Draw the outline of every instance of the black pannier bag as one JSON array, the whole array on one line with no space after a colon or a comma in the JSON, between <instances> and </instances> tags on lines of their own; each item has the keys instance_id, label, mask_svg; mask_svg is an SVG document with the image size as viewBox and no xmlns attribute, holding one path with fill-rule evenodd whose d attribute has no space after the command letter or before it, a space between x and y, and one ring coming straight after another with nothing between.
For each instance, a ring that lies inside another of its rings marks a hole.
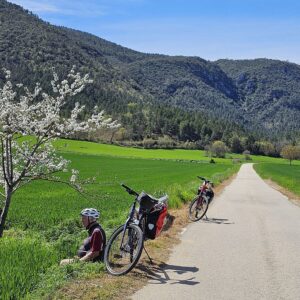
<instances>
[{"instance_id":1,"label":"black pannier bag","mask_svg":"<svg viewBox=\"0 0 300 300\"><path fill-rule=\"evenodd\" d=\"M140 205L140 207L143 211L150 212L150 211L158 202L158 201L154 199L146 193L144 192L142 192L138 197L138 201Z\"/></svg>"},{"instance_id":2,"label":"black pannier bag","mask_svg":"<svg viewBox=\"0 0 300 300\"><path fill-rule=\"evenodd\" d=\"M165 218L167 214L167 209L166 205L162 205L159 209L149 213L146 220L145 229L146 237L150 239L154 239L159 235L162 230L164 223Z\"/></svg>"},{"instance_id":3,"label":"black pannier bag","mask_svg":"<svg viewBox=\"0 0 300 300\"><path fill-rule=\"evenodd\" d=\"M214 196L214 192L211 190L209 189L205 191L205 194L208 198L209 204L211 202Z\"/></svg>"}]
</instances>

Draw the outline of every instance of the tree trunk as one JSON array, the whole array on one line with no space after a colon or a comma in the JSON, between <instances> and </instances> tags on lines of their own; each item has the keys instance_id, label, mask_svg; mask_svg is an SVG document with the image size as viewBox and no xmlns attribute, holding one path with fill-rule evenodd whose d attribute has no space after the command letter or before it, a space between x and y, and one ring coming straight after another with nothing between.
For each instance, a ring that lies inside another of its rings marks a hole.
<instances>
[{"instance_id":1,"label":"tree trunk","mask_svg":"<svg viewBox=\"0 0 300 300\"><path fill-rule=\"evenodd\" d=\"M0 239L3 235L4 227L8 212L11 200L12 192L12 191L9 187L6 191L6 194L5 205L0 217Z\"/></svg>"},{"instance_id":2,"label":"tree trunk","mask_svg":"<svg viewBox=\"0 0 300 300\"><path fill-rule=\"evenodd\" d=\"M110 144L113 144L113 140L114 136L117 131L113 131L110 139Z\"/></svg>"}]
</instances>

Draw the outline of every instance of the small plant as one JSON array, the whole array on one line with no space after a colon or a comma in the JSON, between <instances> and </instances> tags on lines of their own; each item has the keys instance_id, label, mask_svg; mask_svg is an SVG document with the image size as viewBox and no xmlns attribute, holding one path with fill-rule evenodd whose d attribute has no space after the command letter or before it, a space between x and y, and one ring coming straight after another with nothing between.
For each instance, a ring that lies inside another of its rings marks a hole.
<instances>
[{"instance_id":1,"label":"small plant","mask_svg":"<svg viewBox=\"0 0 300 300\"><path fill-rule=\"evenodd\" d=\"M242 162L240 158L233 158L232 161L233 164L237 164Z\"/></svg>"}]
</instances>

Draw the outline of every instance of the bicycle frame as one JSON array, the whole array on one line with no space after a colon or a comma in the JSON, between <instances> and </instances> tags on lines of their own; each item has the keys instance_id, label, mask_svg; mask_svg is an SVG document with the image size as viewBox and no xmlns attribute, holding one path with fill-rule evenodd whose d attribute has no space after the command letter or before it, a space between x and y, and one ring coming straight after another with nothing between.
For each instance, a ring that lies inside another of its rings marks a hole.
<instances>
[{"instance_id":1,"label":"bicycle frame","mask_svg":"<svg viewBox=\"0 0 300 300\"><path fill-rule=\"evenodd\" d=\"M134 218L134 216L136 209L136 200L137 202L136 198L135 200L131 207L129 216L128 217L123 227L123 232L120 248L120 250L124 250L122 249L123 247L123 243L125 234L128 224L132 222Z\"/></svg>"},{"instance_id":2,"label":"bicycle frame","mask_svg":"<svg viewBox=\"0 0 300 300\"><path fill-rule=\"evenodd\" d=\"M118 227L112 234L108 242L105 252L104 259L108 272L113 275L122 275L131 271L139 261L143 250L145 251L151 263L152 263L151 258L145 248L144 242L147 238L148 228L146 225L147 217L151 210L159 209L162 205L166 205L166 201L168 200L168 196L166 195L157 199L143 191L139 194L127 186L123 184L122 185L130 195L133 195L135 199L130 206L129 214L124 224Z\"/></svg>"},{"instance_id":3,"label":"bicycle frame","mask_svg":"<svg viewBox=\"0 0 300 300\"><path fill-rule=\"evenodd\" d=\"M123 231L121 243L120 248L120 250L124 250L123 248L123 244L125 236L125 233L127 228L130 223L134 223L140 227L143 233L143 239L145 239L145 217L147 214L143 209L142 211L140 206L137 215L137 217L135 217L136 209L136 205L138 201L139 194L127 186L123 184L122 185L130 195L135 195L135 199L133 204L131 206L129 215L123 227Z\"/></svg>"},{"instance_id":4,"label":"bicycle frame","mask_svg":"<svg viewBox=\"0 0 300 300\"><path fill-rule=\"evenodd\" d=\"M202 205L203 203L203 197L205 197L205 192L210 189L213 185L214 184L210 181L202 177L198 176L197 176L198 178L203 180L203 183L199 186L198 191L198 198L197 205Z\"/></svg>"}]
</instances>

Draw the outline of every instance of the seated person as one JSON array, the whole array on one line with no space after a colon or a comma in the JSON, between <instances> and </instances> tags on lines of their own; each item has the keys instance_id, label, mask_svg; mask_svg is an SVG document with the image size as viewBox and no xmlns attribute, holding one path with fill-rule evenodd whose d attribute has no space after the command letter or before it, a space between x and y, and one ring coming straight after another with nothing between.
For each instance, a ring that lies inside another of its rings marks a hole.
<instances>
[{"instance_id":1,"label":"seated person","mask_svg":"<svg viewBox=\"0 0 300 300\"><path fill-rule=\"evenodd\" d=\"M71 263L77 260L82 261L102 261L104 254L104 250L106 243L106 236L104 231L97 221L100 215L100 214L96 209L92 208L87 208L82 210L80 214L82 217L82 222L88 231L89 237L84 240L82 245L78 251L78 257L71 259L65 259L60 262L60 265L63 265Z\"/></svg>"}]
</instances>

